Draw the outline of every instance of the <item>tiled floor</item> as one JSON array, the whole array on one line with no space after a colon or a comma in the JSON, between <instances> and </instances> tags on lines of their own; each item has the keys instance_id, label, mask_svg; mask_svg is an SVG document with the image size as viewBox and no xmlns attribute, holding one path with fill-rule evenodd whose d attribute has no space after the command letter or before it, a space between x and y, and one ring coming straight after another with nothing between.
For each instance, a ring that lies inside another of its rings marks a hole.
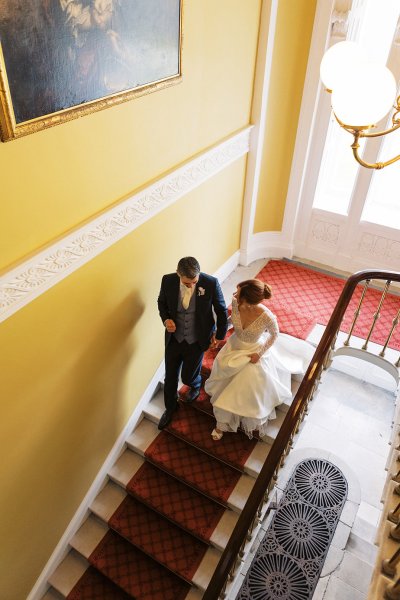
<instances>
[{"instance_id":1,"label":"tiled floor","mask_svg":"<svg viewBox=\"0 0 400 600\"><path fill-rule=\"evenodd\" d=\"M340 357L335 359L330 370L324 373L318 393L311 404L309 412L278 484L283 489L293 467L304 458L312 456L328 459L341 468L349 483L349 497L345 507L313 599L318 600L365 600L376 552L373 541L382 506L380 501L386 474L385 469L395 401L393 378L379 369L357 359ZM238 282L256 275L266 261L260 260L247 267L238 267L222 285L227 302L231 302L231 295ZM317 345L324 329L318 325L309 336L309 341ZM246 562L242 570L243 576L249 567L253 554ZM266 531L261 529L258 538ZM388 359L393 354L389 350Z\"/></svg>"}]
</instances>

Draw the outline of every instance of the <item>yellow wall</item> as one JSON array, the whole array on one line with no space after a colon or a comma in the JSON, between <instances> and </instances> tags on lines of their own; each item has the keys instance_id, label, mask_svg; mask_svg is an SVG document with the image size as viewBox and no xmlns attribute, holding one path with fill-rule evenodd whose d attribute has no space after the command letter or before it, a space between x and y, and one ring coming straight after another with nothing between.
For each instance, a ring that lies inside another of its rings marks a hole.
<instances>
[{"instance_id":1,"label":"yellow wall","mask_svg":"<svg viewBox=\"0 0 400 600\"><path fill-rule=\"evenodd\" d=\"M29 592L162 359L163 330L157 314L156 301L161 275L174 270L178 259L187 253L197 256L204 270L212 273L238 249L246 159L242 158L145 224L5 321L0 326L1 404L0 433L2 456L0 471L0 598L23 600ZM184 19L183 83L127 103L0 146L1 189L0 242L0 270L18 261L85 220L218 141L247 125L249 120L261 0L185 0Z\"/></svg>"},{"instance_id":2,"label":"yellow wall","mask_svg":"<svg viewBox=\"0 0 400 600\"><path fill-rule=\"evenodd\" d=\"M269 96L261 170L254 229L254 233L281 230L297 129L297 123L301 104L304 80L307 64L316 4L316 0L279 0L271 77L271 84Z\"/></svg>"}]
</instances>

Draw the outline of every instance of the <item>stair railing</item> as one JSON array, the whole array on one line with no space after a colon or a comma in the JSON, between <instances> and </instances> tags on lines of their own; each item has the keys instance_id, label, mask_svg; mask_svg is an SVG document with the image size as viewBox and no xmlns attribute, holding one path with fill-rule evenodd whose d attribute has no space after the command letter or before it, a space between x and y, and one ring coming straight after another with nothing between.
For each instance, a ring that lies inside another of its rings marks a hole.
<instances>
[{"instance_id":1,"label":"stair railing","mask_svg":"<svg viewBox=\"0 0 400 600\"><path fill-rule=\"evenodd\" d=\"M348 278L324 332L287 414L245 505L208 586L203 596L203 600L214 600L225 597L225 591L228 583L234 578L237 565L244 553L245 544L249 541L263 507L276 483L279 470L292 446L294 436L297 432L307 412L309 403L318 385L323 369L329 366L342 320L357 285L365 280L367 287L372 279L389 282L400 282L400 273L377 270L365 270L354 274ZM379 316L375 314L373 325L368 334L368 341ZM394 331L395 324L391 331L385 347L389 341ZM385 284L384 294L386 295L389 286ZM379 304L377 313L379 313L383 300ZM357 317L360 311L360 303L358 308ZM400 359L396 363L397 368L400 363Z\"/></svg>"}]
</instances>

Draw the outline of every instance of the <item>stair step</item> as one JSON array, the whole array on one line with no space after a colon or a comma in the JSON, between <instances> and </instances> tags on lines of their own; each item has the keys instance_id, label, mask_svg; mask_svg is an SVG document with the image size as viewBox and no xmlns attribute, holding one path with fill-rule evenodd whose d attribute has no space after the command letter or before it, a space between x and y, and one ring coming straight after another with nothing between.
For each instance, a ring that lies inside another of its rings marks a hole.
<instances>
[{"instance_id":1,"label":"stair step","mask_svg":"<svg viewBox=\"0 0 400 600\"><path fill-rule=\"evenodd\" d=\"M160 468L166 471L173 476L215 500L239 512L242 510L253 487L255 479L246 474L241 475L231 467L226 467L220 463L215 459L202 454L202 462L208 463L208 471L213 472L214 464L218 471L222 470L232 480L233 476L239 474L239 478L231 493L226 501L221 501L218 497L214 498L210 492L210 484L203 488L195 475L197 470L192 474L189 460L195 460L199 458L197 453L189 446L179 440L175 440L183 452L182 460L186 457L187 449L189 454L188 463L185 469L181 470L163 466L162 461L162 457L159 457L160 461ZM132 448L133 452L127 449L110 471L110 477L122 485L126 485L138 470L141 465L140 461L141 457L135 454L136 448L128 441L128 445Z\"/></svg>"},{"instance_id":2,"label":"stair step","mask_svg":"<svg viewBox=\"0 0 400 600\"><path fill-rule=\"evenodd\" d=\"M132 595L137 600L147 600L151 599L158 600L176 600L176 598L184 598L189 591L191 585L155 561L105 525L93 517L89 517L71 540L71 546L83 555L93 567L127 593Z\"/></svg>"},{"instance_id":3,"label":"stair step","mask_svg":"<svg viewBox=\"0 0 400 600\"><path fill-rule=\"evenodd\" d=\"M276 411L276 418L270 421L269 422L267 428L266 435L264 439L267 443L272 444L276 438L286 416L286 414L280 411Z\"/></svg>"},{"instance_id":4,"label":"stair step","mask_svg":"<svg viewBox=\"0 0 400 600\"><path fill-rule=\"evenodd\" d=\"M92 567L89 564L80 554L72 550L58 566L49 578L49 582L55 590L55 598L66 598L69 596L74 600L91 600L95 597L99 597L103 600L130 600L129 596L107 578Z\"/></svg>"},{"instance_id":5,"label":"stair step","mask_svg":"<svg viewBox=\"0 0 400 600\"><path fill-rule=\"evenodd\" d=\"M158 468L128 449L122 456L110 472L110 476L119 486L123 486L127 491L170 520L178 524L192 534L213 545L220 550L224 549L237 522L238 516L237 512L226 508L191 488ZM108 486L115 485L110 482L96 499L91 508L97 515L97 501L108 504ZM118 504L113 504L109 510L110 517L112 508L116 508Z\"/></svg>"},{"instance_id":6,"label":"stair step","mask_svg":"<svg viewBox=\"0 0 400 600\"><path fill-rule=\"evenodd\" d=\"M52 580L58 580L60 586L64 592L60 592L54 587L50 588L43 597L42 600L61 600L69 597L69 600L92 600L96 598L103 600L133 600L131 595L129 595L113 583L93 567L84 559L79 554L72 550L60 564L51 577ZM201 600L203 596L202 592L192 586L182 600ZM76 565L83 565L83 570L79 570L80 574L74 585L71 586L70 580L77 579L71 576L76 570ZM147 596L145 600L151 600L151 597Z\"/></svg>"},{"instance_id":7,"label":"stair step","mask_svg":"<svg viewBox=\"0 0 400 600\"><path fill-rule=\"evenodd\" d=\"M181 407L177 412L172 421L168 426L167 430L181 439L212 456L242 471L245 463L254 448L258 443L255 439L251 440L241 432L234 435L225 435L217 444L211 437L211 432L216 424L214 418L203 412L197 410L187 404L182 403Z\"/></svg>"},{"instance_id":8,"label":"stair step","mask_svg":"<svg viewBox=\"0 0 400 600\"><path fill-rule=\"evenodd\" d=\"M146 450L146 458L155 465L214 500L228 506L235 507L231 505L231 495L241 479L250 479L251 483L244 487L248 488L254 486L254 479L247 475L243 475L236 469L210 456L198 451L197 449L166 432L162 431ZM134 448L130 437L127 441L129 446Z\"/></svg>"},{"instance_id":9,"label":"stair step","mask_svg":"<svg viewBox=\"0 0 400 600\"><path fill-rule=\"evenodd\" d=\"M368 542L364 540L355 534L351 533L348 541L346 546L346 550L372 566L375 565L376 559L378 553L378 549L375 545Z\"/></svg>"},{"instance_id":10,"label":"stair step","mask_svg":"<svg viewBox=\"0 0 400 600\"><path fill-rule=\"evenodd\" d=\"M208 413L197 409L197 401L192 405L182 403L170 425L165 429L211 455L246 472L252 476L257 477L268 455L270 448L269 443L259 442L255 439L249 440L242 431L235 434L226 434L218 443L211 439L211 432L215 425L215 420ZM154 423L158 422L164 410L164 403L163 396L157 395L147 406L144 412L147 418ZM247 458L243 453L243 448L250 452ZM239 456L245 457L238 461ZM229 458L224 459L227 454Z\"/></svg>"},{"instance_id":11,"label":"stair step","mask_svg":"<svg viewBox=\"0 0 400 600\"><path fill-rule=\"evenodd\" d=\"M217 563L221 554L206 544L152 510L132 496L126 495L113 513L107 520L108 511L98 515L108 523L109 527L161 564L165 566L189 582L193 582L193 578L206 554L214 556ZM208 563L212 559L209 555Z\"/></svg>"},{"instance_id":12,"label":"stair step","mask_svg":"<svg viewBox=\"0 0 400 600\"><path fill-rule=\"evenodd\" d=\"M45 594L42 598L41 600L62 600L63 598L63 596L53 588L50 588Z\"/></svg>"}]
</instances>

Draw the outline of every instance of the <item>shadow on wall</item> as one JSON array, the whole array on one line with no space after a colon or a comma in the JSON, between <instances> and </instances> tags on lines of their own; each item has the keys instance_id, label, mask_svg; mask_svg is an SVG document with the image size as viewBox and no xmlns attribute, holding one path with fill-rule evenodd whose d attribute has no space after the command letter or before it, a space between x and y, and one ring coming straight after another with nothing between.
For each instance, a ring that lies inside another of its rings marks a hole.
<instances>
[{"instance_id":1,"label":"shadow on wall","mask_svg":"<svg viewBox=\"0 0 400 600\"><path fill-rule=\"evenodd\" d=\"M137 351L137 343L133 332L144 311L144 306L138 294L132 293L104 319L94 336L84 342L81 355L75 365L72 376L74 385L71 391L71 398L80 398L80 403L74 417L85 424L81 430L80 453L91 455L97 451L104 452L104 447L112 445L123 427L121 420L126 412L124 405L126 401L125 384L128 365Z\"/></svg>"}]
</instances>

